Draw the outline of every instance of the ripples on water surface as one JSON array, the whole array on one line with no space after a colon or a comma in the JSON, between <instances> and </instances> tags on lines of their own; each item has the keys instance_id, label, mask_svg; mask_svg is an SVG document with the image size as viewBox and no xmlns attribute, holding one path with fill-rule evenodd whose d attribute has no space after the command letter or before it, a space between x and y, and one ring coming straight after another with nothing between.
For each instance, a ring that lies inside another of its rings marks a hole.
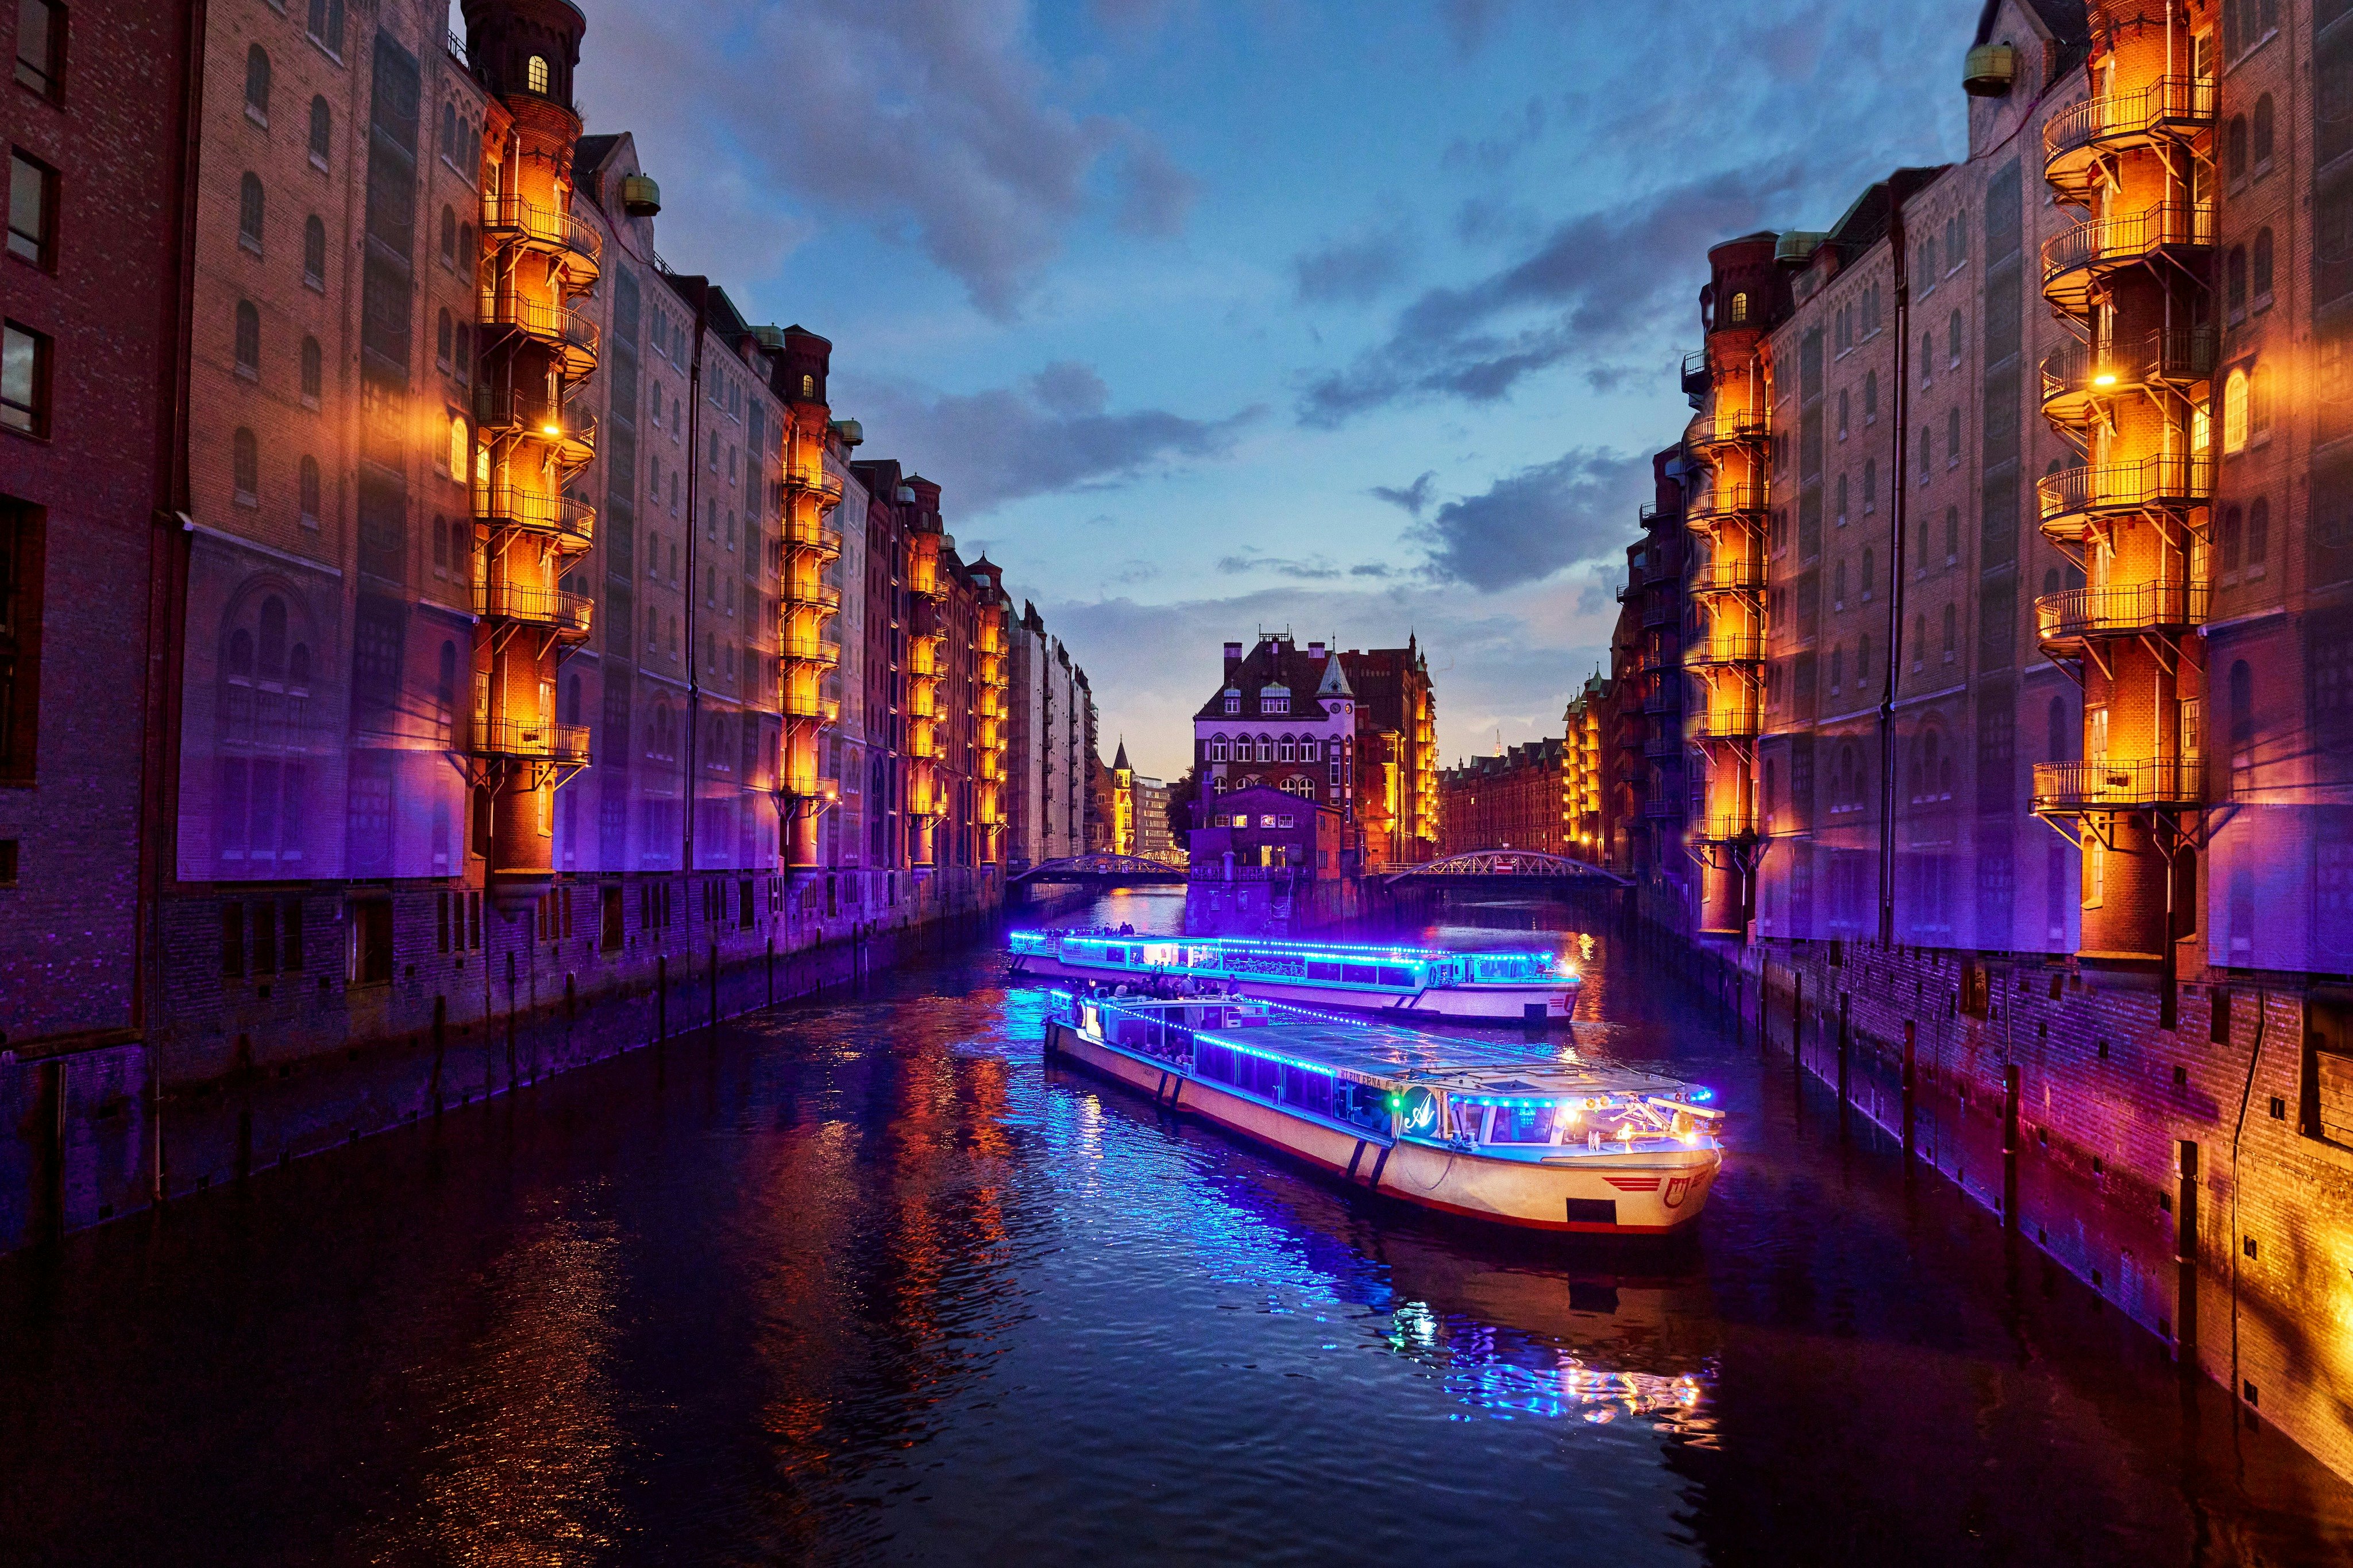
<instances>
[{"instance_id":1,"label":"ripples on water surface","mask_svg":"<svg viewBox=\"0 0 2353 1568\"><path fill-rule=\"evenodd\" d=\"M1896 1159L1862 1131L1841 1146L1830 1101L1734 1043L1704 1003L1603 941L1588 963L1579 1046L1711 1082L1735 1116L1731 1162L1691 1243L1631 1250L1466 1232L1360 1199L1039 1057L1041 991L1005 987L986 954L671 1043L195 1203L74 1238L59 1258L0 1265L0 1561L184 1563L1346 1562L2320 1563L2348 1559L2348 1490L2268 1432L2241 1430L2215 1389L2184 1401L2147 1339L1933 1178L1907 1191ZM1108 899L1103 917L1173 930L1172 897ZM1493 940L1467 923L1439 940Z\"/></svg>"}]
</instances>

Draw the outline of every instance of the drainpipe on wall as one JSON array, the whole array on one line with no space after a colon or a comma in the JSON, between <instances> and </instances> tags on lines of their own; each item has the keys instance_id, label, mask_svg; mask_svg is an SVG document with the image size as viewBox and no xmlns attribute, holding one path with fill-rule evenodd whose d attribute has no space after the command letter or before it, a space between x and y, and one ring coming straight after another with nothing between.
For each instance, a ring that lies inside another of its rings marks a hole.
<instances>
[{"instance_id":1,"label":"drainpipe on wall","mask_svg":"<svg viewBox=\"0 0 2353 1568\"><path fill-rule=\"evenodd\" d=\"M1909 426L1909 293L1906 237L1903 202L1892 201L1889 236L1894 279L1894 385L1891 402L1893 479L1889 527L1889 637L1880 707L1879 940L1883 947L1893 944L1894 922L1896 745L1894 709L1902 664L1905 599L1905 554L1907 540L1907 489L1906 444Z\"/></svg>"}]
</instances>

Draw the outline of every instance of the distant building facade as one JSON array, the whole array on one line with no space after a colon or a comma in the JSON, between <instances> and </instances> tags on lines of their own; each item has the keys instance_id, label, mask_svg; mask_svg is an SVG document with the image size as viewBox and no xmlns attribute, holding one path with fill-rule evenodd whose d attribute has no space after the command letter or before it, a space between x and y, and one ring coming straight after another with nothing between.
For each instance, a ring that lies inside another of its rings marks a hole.
<instances>
[{"instance_id":1,"label":"distant building facade","mask_svg":"<svg viewBox=\"0 0 2353 1568\"><path fill-rule=\"evenodd\" d=\"M1356 766L1356 701L1340 658L1319 641L1302 647L1288 635L1261 635L1247 652L1240 641L1224 644L1223 679L1194 717L1196 822L1213 815L1218 798L1235 790L1267 787L1329 807L1338 814L1352 867L1361 853Z\"/></svg>"},{"instance_id":2,"label":"distant building facade","mask_svg":"<svg viewBox=\"0 0 2353 1568\"><path fill-rule=\"evenodd\" d=\"M1571 854L1574 781L1570 748L1561 738L1547 738L1514 746L1500 755L1475 759L1439 774L1441 857L1474 850L1513 848L1556 854Z\"/></svg>"},{"instance_id":3,"label":"distant building facade","mask_svg":"<svg viewBox=\"0 0 2353 1568\"><path fill-rule=\"evenodd\" d=\"M1337 656L1356 701L1356 809L1366 863L1413 865L1430 858L1438 845L1439 798L1434 692L1419 639L1410 636L1406 647L1342 652Z\"/></svg>"}]
</instances>

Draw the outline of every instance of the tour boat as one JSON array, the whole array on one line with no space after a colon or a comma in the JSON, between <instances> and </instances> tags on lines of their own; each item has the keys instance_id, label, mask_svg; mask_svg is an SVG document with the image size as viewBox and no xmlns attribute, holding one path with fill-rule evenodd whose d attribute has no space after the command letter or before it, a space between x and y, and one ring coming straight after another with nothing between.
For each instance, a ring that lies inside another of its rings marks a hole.
<instances>
[{"instance_id":1,"label":"tour boat","mask_svg":"<svg viewBox=\"0 0 2353 1568\"><path fill-rule=\"evenodd\" d=\"M1405 946L1324 944L1255 939L1154 936L1044 929L1010 934L1011 966L1015 973L1131 983L1160 978L1193 980L1258 997L1440 1022L1548 1023L1567 1021L1573 1012L1579 979L1549 952L1521 950L1463 952Z\"/></svg>"},{"instance_id":2,"label":"tour boat","mask_svg":"<svg viewBox=\"0 0 2353 1568\"><path fill-rule=\"evenodd\" d=\"M1148 1094L1162 1107L1196 1115L1338 1174L1345 1183L1443 1213L1535 1229L1630 1236L1668 1234L1697 1219L1722 1163L1721 1120L1711 1090L1652 1073L1580 1061L1573 1050L1444 1038L1388 1023L1335 1016L1234 994L1166 1000L1051 991L1044 1049Z\"/></svg>"}]
</instances>

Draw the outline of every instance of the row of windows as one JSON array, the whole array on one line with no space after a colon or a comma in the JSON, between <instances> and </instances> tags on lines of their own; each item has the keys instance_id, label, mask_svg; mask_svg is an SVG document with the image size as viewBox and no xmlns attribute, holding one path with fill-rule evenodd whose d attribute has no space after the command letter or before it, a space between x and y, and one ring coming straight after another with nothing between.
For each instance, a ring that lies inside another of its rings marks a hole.
<instances>
[{"instance_id":1,"label":"row of windows","mask_svg":"<svg viewBox=\"0 0 2353 1568\"><path fill-rule=\"evenodd\" d=\"M232 436L232 476L234 502L240 507L258 508L262 504L261 453L258 437L250 427L239 426ZM298 516L302 526L315 530L321 523L323 487L322 468L316 457L304 453L297 466Z\"/></svg>"},{"instance_id":2,"label":"row of windows","mask_svg":"<svg viewBox=\"0 0 2353 1568\"><path fill-rule=\"evenodd\" d=\"M1315 740L1269 736L1228 738L1219 733L1207 741L1208 760L1214 763L1259 761L1311 762L1320 760L1323 745ZM1336 744L1334 749L1335 760L1338 756Z\"/></svg>"},{"instance_id":3,"label":"row of windows","mask_svg":"<svg viewBox=\"0 0 2353 1568\"><path fill-rule=\"evenodd\" d=\"M272 68L268 52L257 43L248 51L244 109L247 119L259 127L269 128L272 89ZM312 163L324 169L331 154L332 110L324 96L314 95L310 104L307 149ZM333 27L339 39L342 28L341 0L335 0Z\"/></svg>"}]
</instances>

